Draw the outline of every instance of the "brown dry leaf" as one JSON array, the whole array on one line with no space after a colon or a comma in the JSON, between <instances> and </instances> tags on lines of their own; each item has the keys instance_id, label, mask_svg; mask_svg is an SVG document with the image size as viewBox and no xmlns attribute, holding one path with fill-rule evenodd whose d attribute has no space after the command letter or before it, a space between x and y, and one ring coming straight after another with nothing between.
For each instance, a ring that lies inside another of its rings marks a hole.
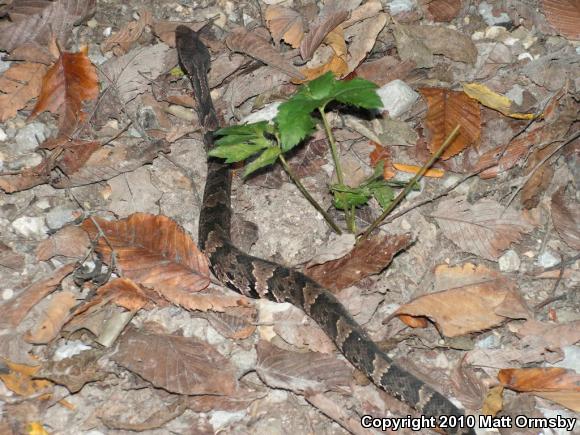
<instances>
[{"instance_id":1,"label":"brown dry leaf","mask_svg":"<svg viewBox=\"0 0 580 435\"><path fill-rule=\"evenodd\" d=\"M138 311L147 305L157 305L161 300L154 292L148 291L131 280L126 278L117 278L100 287L97 291L97 297L93 300L99 303L103 300L113 302L117 305L134 312Z\"/></svg>"},{"instance_id":2,"label":"brown dry leaf","mask_svg":"<svg viewBox=\"0 0 580 435\"><path fill-rule=\"evenodd\" d=\"M351 11L349 18L343 23L343 27L347 28L356 24L361 21L375 16L383 11L383 6L379 0L367 0L361 5L355 9Z\"/></svg>"},{"instance_id":3,"label":"brown dry leaf","mask_svg":"<svg viewBox=\"0 0 580 435\"><path fill-rule=\"evenodd\" d=\"M14 363L7 360L3 360L3 364L8 367L9 371L8 372L0 371L0 379L4 384L5 387L22 397L26 397L35 396L44 391L49 392L53 385L51 381L33 379L40 368L40 366L30 366Z\"/></svg>"},{"instance_id":4,"label":"brown dry leaf","mask_svg":"<svg viewBox=\"0 0 580 435\"><path fill-rule=\"evenodd\" d=\"M385 26L388 20L388 15L385 13L379 13L375 15L359 22L348 28L345 33L345 39L350 41L348 49L348 67L347 74L356 69L364 60L375 44L379 34Z\"/></svg>"},{"instance_id":5,"label":"brown dry leaf","mask_svg":"<svg viewBox=\"0 0 580 435\"><path fill-rule=\"evenodd\" d=\"M578 0L542 0L542 4L545 15L548 21L559 33L568 38L575 40L580 40L580 5Z\"/></svg>"},{"instance_id":6,"label":"brown dry leaf","mask_svg":"<svg viewBox=\"0 0 580 435\"><path fill-rule=\"evenodd\" d=\"M226 40L226 45L231 51L243 53L261 61L268 65L281 71L294 79L301 80L305 79L304 75L277 51L271 46L269 42L259 36L253 31L251 32L241 26L231 31Z\"/></svg>"},{"instance_id":7,"label":"brown dry leaf","mask_svg":"<svg viewBox=\"0 0 580 435\"><path fill-rule=\"evenodd\" d=\"M420 92L427 100L428 108L426 124L431 136L429 146L432 153L437 151L447 137L457 125L461 126L459 133L443 154L442 159L446 160L462 151L469 146L478 145L481 131L481 117L479 104L464 93L436 88L420 88Z\"/></svg>"},{"instance_id":8,"label":"brown dry leaf","mask_svg":"<svg viewBox=\"0 0 580 435\"><path fill-rule=\"evenodd\" d=\"M289 344L299 349L307 349L311 351L328 354L336 351L336 346L324 331L315 323L301 310L295 307L291 307L282 311L278 310L274 307L270 312L268 308L261 307L260 312L260 323L272 324L274 326L269 330L263 328L259 331L262 339L270 340L276 335ZM269 334L272 332L276 334Z\"/></svg>"},{"instance_id":9,"label":"brown dry leaf","mask_svg":"<svg viewBox=\"0 0 580 435\"><path fill-rule=\"evenodd\" d=\"M373 82L380 86L384 85L396 79L404 80L415 67L415 63L412 61L401 61L392 56L385 56L377 60L369 61L365 62L357 67L354 73L356 76Z\"/></svg>"},{"instance_id":10,"label":"brown dry leaf","mask_svg":"<svg viewBox=\"0 0 580 435\"><path fill-rule=\"evenodd\" d=\"M254 333L256 326L256 320L257 312L254 307L233 307L222 313L220 312L209 311L202 316L222 335L227 338L238 340L242 340L247 338Z\"/></svg>"},{"instance_id":11,"label":"brown dry leaf","mask_svg":"<svg viewBox=\"0 0 580 435\"><path fill-rule=\"evenodd\" d=\"M570 207L566 204L565 185L554 193L551 199L551 213L554 226L563 241L573 249L580 250L580 208L572 195L569 203L572 203Z\"/></svg>"},{"instance_id":12,"label":"brown dry leaf","mask_svg":"<svg viewBox=\"0 0 580 435\"><path fill-rule=\"evenodd\" d=\"M43 79L42 89L37 102L28 120L35 118L40 113L47 110L59 115L59 135L68 136L73 132L79 123L85 120L86 116L83 110L83 104L96 100L99 90L96 69L87 56L88 48L76 53L63 52L57 62L47 72Z\"/></svg>"},{"instance_id":13,"label":"brown dry leaf","mask_svg":"<svg viewBox=\"0 0 580 435\"><path fill-rule=\"evenodd\" d=\"M18 110L23 109L30 100L38 96L40 92L42 83L42 79L46 71L46 66L38 63L14 63L0 78L0 122L3 122L13 117L17 114Z\"/></svg>"},{"instance_id":14,"label":"brown dry leaf","mask_svg":"<svg viewBox=\"0 0 580 435\"><path fill-rule=\"evenodd\" d=\"M70 317L70 312L73 307L78 304L77 296L71 292L67 291L62 291L53 296L49 304L41 314L34 327L25 337L26 341L33 344L47 344L57 336L61 328Z\"/></svg>"},{"instance_id":15,"label":"brown dry leaf","mask_svg":"<svg viewBox=\"0 0 580 435\"><path fill-rule=\"evenodd\" d=\"M138 40L145 29L145 27L152 24L152 16L151 12L144 8L141 8L139 12L140 17L139 20L128 23L124 26L116 33L110 36L104 41L101 44L101 49L103 53L116 48L115 53L116 55L120 55L128 51L131 45Z\"/></svg>"},{"instance_id":16,"label":"brown dry leaf","mask_svg":"<svg viewBox=\"0 0 580 435\"><path fill-rule=\"evenodd\" d=\"M515 334L530 346L541 347L541 351L546 349L556 353L564 347L574 345L580 341L580 320L564 323L548 323L530 319L520 326L515 328Z\"/></svg>"},{"instance_id":17,"label":"brown dry leaf","mask_svg":"<svg viewBox=\"0 0 580 435\"><path fill-rule=\"evenodd\" d=\"M297 177L302 178L310 176L316 173L323 164L327 163L326 156L328 152L328 146L325 138L317 139L315 138L304 145L300 147L296 153L289 159L289 165L296 175Z\"/></svg>"},{"instance_id":18,"label":"brown dry leaf","mask_svg":"<svg viewBox=\"0 0 580 435\"><path fill-rule=\"evenodd\" d=\"M380 161L383 161L384 167L383 174L383 178L386 180L394 178L395 174L392 161L391 152L388 148L384 147L379 144L372 142L375 148L369 155L371 167L375 167Z\"/></svg>"},{"instance_id":19,"label":"brown dry leaf","mask_svg":"<svg viewBox=\"0 0 580 435\"><path fill-rule=\"evenodd\" d=\"M3 15L8 15L11 20L3 20L0 24L0 50L11 52L15 48L25 45L33 45L37 47L43 47L47 45L52 34L56 36L61 47L65 47L68 39L72 34L71 30L73 26L81 23L93 14L96 8L96 0L58 0L54 1L42 0L18 0L2 10Z\"/></svg>"},{"instance_id":20,"label":"brown dry leaf","mask_svg":"<svg viewBox=\"0 0 580 435\"><path fill-rule=\"evenodd\" d=\"M35 282L17 296L12 300L0 306L0 325L6 325L10 327L16 327L24 318L31 308L46 296L55 290L59 286L61 281L74 270L75 264L67 264L54 271L50 276L40 281Z\"/></svg>"},{"instance_id":21,"label":"brown dry leaf","mask_svg":"<svg viewBox=\"0 0 580 435\"><path fill-rule=\"evenodd\" d=\"M211 346L197 338L144 332L130 329L121 337L117 353L112 357L117 363L150 382L155 386L173 393L189 395L207 394L228 395L234 392L237 388L237 381L235 371L230 362Z\"/></svg>"},{"instance_id":22,"label":"brown dry leaf","mask_svg":"<svg viewBox=\"0 0 580 435\"><path fill-rule=\"evenodd\" d=\"M67 141L61 156L56 164L57 167L66 175L72 175L76 173L89 161L90 157L102 147L101 143L94 141L71 140L73 141ZM63 149L60 145L59 149Z\"/></svg>"},{"instance_id":23,"label":"brown dry leaf","mask_svg":"<svg viewBox=\"0 0 580 435\"><path fill-rule=\"evenodd\" d=\"M187 27L194 31L198 32L199 31L208 24L208 21L198 22L170 21L160 20L154 22L152 26L153 33L165 44L173 48L175 47L175 31L178 26L182 25ZM213 69L213 62L212 67Z\"/></svg>"},{"instance_id":24,"label":"brown dry leaf","mask_svg":"<svg viewBox=\"0 0 580 435\"><path fill-rule=\"evenodd\" d=\"M506 208L496 201L483 198L474 204L468 204L466 196L453 197L440 202L437 209L431 216L435 217L445 236L463 250L495 262L509 246L514 242L520 241L523 233L528 233L533 230L533 225L526 221L521 213L511 208Z\"/></svg>"},{"instance_id":25,"label":"brown dry leaf","mask_svg":"<svg viewBox=\"0 0 580 435\"><path fill-rule=\"evenodd\" d=\"M495 386L490 389L487 394L484 402L482 408L482 415L490 415L494 416L502 410L503 406L503 396L504 386Z\"/></svg>"},{"instance_id":26,"label":"brown dry leaf","mask_svg":"<svg viewBox=\"0 0 580 435\"><path fill-rule=\"evenodd\" d=\"M167 216L136 213L125 219L114 221L94 218L105 235L98 237L97 251L107 263L111 262L112 249L114 249L116 265L123 277L129 278L139 284L152 288L163 296L177 292L185 294L202 290L209 285L209 270L207 258L199 250L187 233L176 223ZM100 234L92 219L86 219L82 226L94 240Z\"/></svg>"},{"instance_id":27,"label":"brown dry leaf","mask_svg":"<svg viewBox=\"0 0 580 435\"><path fill-rule=\"evenodd\" d=\"M519 294L515 283L497 272L482 265L478 266L468 263L462 266L452 267L445 265L438 266L435 272L436 280L435 286L436 292L422 296L400 307L394 314L401 315L427 317L436 323L439 330L447 337L454 337L491 328L500 324L508 319L515 319L528 318L530 314L529 310Z\"/></svg>"},{"instance_id":28,"label":"brown dry leaf","mask_svg":"<svg viewBox=\"0 0 580 435\"><path fill-rule=\"evenodd\" d=\"M422 168L421 166L404 164L397 163L393 163L393 168L399 171L414 174L416 174L420 172ZM440 178L445 175L445 171L440 169L428 169L423 176L425 177Z\"/></svg>"},{"instance_id":29,"label":"brown dry leaf","mask_svg":"<svg viewBox=\"0 0 580 435\"><path fill-rule=\"evenodd\" d=\"M304 23L300 14L292 9L283 6L275 5L269 5L265 12L265 19L269 30L276 45L281 40L283 40L294 48L298 48L304 35Z\"/></svg>"},{"instance_id":30,"label":"brown dry leaf","mask_svg":"<svg viewBox=\"0 0 580 435\"><path fill-rule=\"evenodd\" d=\"M325 6L315 20L309 27L309 32L304 37L300 45L300 53L304 61L309 60L328 34L348 18L349 14L348 10L339 9L338 4L333 4L331 1L330 6Z\"/></svg>"},{"instance_id":31,"label":"brown dry leaf","mask_svg":"<svg viewBox=\"0 0 580 435\"><path fill-rule=\"evenodd\" d=\"M459 12L461 8L461 0L428 0L426 7L433 20L437 22L448 22L452 20L456 17Z\"/></svg>"},{"instance_id":32,"label":"brown dry leaf","mask_svg":"<svg viewBox=\"0 0 580 435\"><path fill-rule=\"evenodd\" d=\"M0 266L17 271L21 271L25 264L25 257L21 254L15 251L7 245L0 241Z\"/></svg>"},{"instance_id":33,"label":"brown dry leaf","mask_svg":"<svg viewBox=\"0 0 580 435\"><path fill-rule=\"evenodd\" d=\"M12 193L28 189L49 182L50 178L49 174L43 173L36 173L36 167L29 170L26 170L19 174L9 175L0 175L0 189L7 193ZM44 168L44 163L40 163L39 167Z\"/></svg>"},{"instance_id":34,"label":"brown dry leaf","mask_svg":"<svg viewBox=\"0 0 580 435\"><path fill-rule=\"evenodd\" d=\"M371 237L357 244L351 252L342 258L319 265L309 266L304 273L326 288L336 291L352 285L367 276L379 273L389 265L395 254L409 246L411 239L410 234L402 235L387 235Z\"/></svg>"},{"instance_id":35,"label":"brown dry leaf","mask_svg":"<svg viewBox=\"0 0 580 435\"><path fill-rule=\"evenodd\" d=\"M262 380L271 387L287 389L299 394L310 394L328 391L339 386L345 386L349 384L352 378L352 369L348 364L332 355L311 352L305 353L293 352L281 349L262 339L258 344L257 349L258 359L256 371Z\"/></svg>"},{"instance_id":36,"label":"brown dry leaf","mask_svg":"<svg viewBox=\"0 0 580 435\"><path fill-rule=\"evenodd\" d=\"M347 49L343 30L341 26L338 26L327 35L324 41L332 50L332 54L329 60L319 66L311 68L304 68L300 70L305 76L305 80L292 80L293 83L298 84L313 80L318 77L330 71L336 76L341 77L348 73L347 53Z\"/></svg>"},{"instance_id":37,"label":"brown dry leaf","mask_svg":"<svg viewBox=\"0 0 580 435\"><path fill-rule=\"evenodd\" d=\"M59 188L65 188L90 184L112 178L122 173L133 171L154 160L161 151L165 153L169 151L169 144L162 140L148 140L144 142L138 138L120 138L107 146L101 147L91 154L85 164L73 173L68 173L66 177L62 177L58 179L51 180L51 186ZM2 181L0 177L0 188L2 185ZM64 167L70 169L69 165Z\"/></svg>"},{"instance_id":38,"label":"brown dry leaf","mask_svg":"<svg viewBox=\"0 0 580 435\"><path fill-rule=\"evenodd\" d=\"M534 150L527 159L524 175L528 175L533 171L535 172L528 178L523 187L521 193L521 204L527 209L532 209L538 206L543 192L547 189L552 179L554 172L553 166L547 161L541 161L551 155L560 144L554 143L545 147ZM543 164L538 168L536 167L541 163Z\"/></svg>"}]
</instances>

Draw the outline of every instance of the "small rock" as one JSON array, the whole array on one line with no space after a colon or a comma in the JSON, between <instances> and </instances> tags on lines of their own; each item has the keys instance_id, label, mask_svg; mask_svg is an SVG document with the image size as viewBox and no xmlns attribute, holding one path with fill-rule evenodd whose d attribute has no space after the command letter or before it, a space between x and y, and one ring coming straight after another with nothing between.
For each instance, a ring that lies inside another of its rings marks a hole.
<instances>
[{"instance_id":1,"label":"small rock","mask_svg":"<svg viewBox=\"0 0 580 435\"><path fill-rule=\"evenodd\" d=\"M409 0L391 0L388 5L389 11L391 15L396 15L402 13L409 12L413 11L416 7L416 2Z\"/></svg>"},{"instance_id":2,"label":"small rock","mask_svg":"<svg viewBox=\"0 0 580 435\"><path fill-rule=\"evenodd\" d=\"M82 342L78 340L72 340L74 341L67 342L59 346L56 350L53 358L55 361L59 361L70 358L84 351L92 349L91 347L86 345Z\"/></svg>"},{"instance_id":3,"label":"small rock","mask_svg":"<svg viewBox=\"0 0 580 435\"><path fill-rule=\"evenodd\" d=\"M42 156L36 153L27 153L11 161L5 163L8 168L13 171L20 170L27 168L31 168L38 165L43 161Z\"/></svg>"},{"instance_id":4,"label":"small rock","mask_svg":"<svg viewBox=\"0 0 580 435\"><path fill-rule=\"evenodd\" d=\"M280 106L281 102L274 102L267 105L261 109L243 118L239 123L254 123L262 121L269 121L273 119L277 115L278 111L278 107Z\"/></svg>"},{"instance_id":5,"label":"small rock","mask_svg":"<svg viewBox=\"0 0 580 435\"><path fill-rule=\"evenodd\" d=\"M103 31L103 36L108 37L111 35L112 31L112 27L106 27Z\"/></svg>"},{"instance_id":6,"label":"small rock","mask_svg":"<svg viewBox=\"0 0 580 435\"><path fill-rule=\"evenodd\" d=\"M10 61L5 61L1 59L0 60L0 74L1 74L5 71L10 68L12 62Z\"/></svg>"},{"instance_id":7,"label":"small rock","mask_svg":"<svg viewBox=\"0 0 580 435\"><path fill-rule=\"evenodd\" d=\"M59 206L47 213L46 218L46 223L48 227L53 230L56 230L61 228L67 224L72 222L76 220L79 216L79 211L75 209Z\"/></svg>"},{"instance_id":8,"label":"small rock","mask_svg":"<svg viewBox=\"0 0 580 435\"><path fill-rule=\"evenodd\" d=\"M2 295L2 299L6 301L7 300L11 299L14 295L14 293L13 289L9 288L7 288L3 290Z\"/></svg>"},{"instance_id":9,"label":"small rock","mask_svg":"<svg viewBox=\"0 0 580 435\"><path fill-rule=\"evenodd\" d=\"M96 19L92 18L86 23L89 28L93 29L97 27L98 25L98 21Z\"/></svg>"},{"instance_id":10,"label":"small rock","mask_svg":"<svg viewBox=\"0 0 580 435\"><path fill-rule=\"evenodd\" d=\"M537 259L535 263L543 268L549 268L558 265L561 261L560 256L551 252L550 250L546 250L542 254L541 253Z\"/></svg>"},{"instance_id":11,"label":"small rock","mask_svg":"<svg viewBox=\"0 0 580 435\"><path fill-rule=\"evenodd\" d=\"M392 118L398 117L409 109L420 96L409 86L401 80L395 80L388 83L377 90L377 93L381 99L383 104L383 110L388 110L389 114Z\"/></svg>"},{"instance_id":12,"label":"small rock","mask_svg":"<svg viewBox=\"0 0 580 435\"><path fill-rule=\"evenodd\" d=\"M21 235L26 238L35 236L38 237L43 236L49 229L45 226L44 217L39 217L23 216L13 221L11 225L17 233Z\"/></svg>"},{"instance_id":13,"label":"small rock","mask_svg":"<svg viewBox=\"0 0 580 435\"><path fill-rule=\"evenodd\" d=\"M517 253L513 250L508 250L500 257L498 263L499 263L499 267L502 272L515 272L519 270L521 263L520 259Z\"/></svg>"},{"instance_id":14,"label":"small rock","mask_svg":"<svg viewBox=\"0 0 580 435\"><path fill-rule=\"evenodd\" d=\"M8 137L4 130L1 127L0 129L0 142L6 141Z\"/></svg>"},{"instance_id":15,"label":"small rock","mask_svg":"<svg viewBox=\"0 0 580 435\"><path fill-rule=\"evenodd\" d=\"M34 151L38 146L41 143L46 139L48 131L43 123L33 122L23 127L16 135L15 140L17 149L14 151L25 152Z\"/></svg>"},{"instance_id":16,"label":"small rock","mask_svg":"<svg viewBox=\"0 0 580 435\"><path fill-rule=\"evenodd\" d=\"M511 20L508 14L504 12L499 13L494 13L493 6L486 2L481 2L478 7L478 11L486 23L490 26L494 26L502 24L510 24Z\"/></svg>"}]
</instances>

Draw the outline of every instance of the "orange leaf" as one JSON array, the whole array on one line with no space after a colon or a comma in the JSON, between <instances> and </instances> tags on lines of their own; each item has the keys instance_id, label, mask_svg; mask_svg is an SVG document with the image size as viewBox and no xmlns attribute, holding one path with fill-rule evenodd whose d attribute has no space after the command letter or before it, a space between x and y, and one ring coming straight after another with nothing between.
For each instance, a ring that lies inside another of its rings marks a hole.
<instances>
[{"instance_id":1,"label":"orange leaf","mask_svg":"<svg viewBox=\"0 0 580 435\"><path fill-rule=\"evenodd\" d=\"M378 144L373 142L375 148L369 155L371 166L374 167L381 161L385 162L384 163L383 176L384 179L392 179L395 175L392 162L391 153L389 149Z\"/></svg>"},{"instance_id":2,"label":"orange leaf","mask_svg":"<svg viewBox=\"0 0 580 435\"><path fill-rule=\"evenodd\" d=\"M77 304L76 295L68 291L63 291L54 295L48 306L40 316L34 328L25 337L25 341L35 344L46 344L56 337L64 323L69 319L71 309Z\"/></svg>"},{"instance_id":3,"label":"orange leaf","mask_svg":"<svg viewBox=\"0 0 580 435\"><path fill-rule=\"evenodd\" d=\"M543 0L542 3L545 15L548 21L553 27L557 29L560 34L571 39L580 40L580 6L578 0Z\"/></svg>"},{"instance_id":4,"label":"orange leaf","mask_svg":"<svg viewBox=\"0 0 580 435\"><path fill-rule=\"evenodd\" d=\"M0 372L0 379L8 389L21 396L28 397L36 394L40 391L47 389L53 385L52 382L45 380L35 380L31 378L37 373L41 366L30 366L13 363L7 360L3 359L3 362L9 369L8 373Z\"/></svg>"},{"instance_id":5,"label":"orange leaf","mask_svg":"<svg viewBox=\"0 0 580 435\"><path fill-rule=\"evenodd\" d=\"M478 103L463 92L459 92L436 88L423 88L419 91L427 99L428 109L426 123L431 135L429 147L432 153L436 152L447 137L457 125L461 125L461 131L443 154L442 159L446 160L462 151L469 146L478 144L480 138L481 124L480 108Z\"/></svg>"},{"instance_id":6,"label":"orange leaf","mask_svg":"<svg viewBox=\"0 0 580 435\"><path fill-rule=\"evenodd\" d=\"M394 162L393 167L399 171L404 172L416 174L421 170L420 166L395 163ZM428 169L423 176L435 178L439 178L444 177L445 171L440 169Z\"/></svg>"},{"instance_id":7,"label":"orange leaf","mask_svg":"<svg viewBox=\"0 0 580 435\"><path fill-rule=\"evenodd\" d=\"M46 66L38 63L14 63L0 78L0 122L3 122L15 116L18 110L23 109L30 100L38 96L41 89L42 77L46 70Z\"/></svg>"},{"instance_id":8,"label":"orange leaf","mask_svg":"<svg viewBox=\"0 0 580 435\"><path fill-rule=\"evenodd\" d=\"M79 122L83 121L87 117L83 110L83 103L95 100L99 93L97 72L95 68L90 61L87 55L88 50L86 48L80 52L76 53L63 52L58 60L48 71L44 77L41 91L37 102L28 120L32 119L42 112L47 110L60 116L59 121L59 135L68 136L73 132Z\"/></svg>"},{"instance_id":9,"label":"orange leaf","mask_svg":"<svg viewBox=\"0 0 580 435\"><path fill-rule=\"evenodd\" d=\"M292 80L293 83L299 84L313 80L329 71L333 73L336 76L341 77L348 72L347 53L346 43L344 37L344 32L341 26L338 26L325 37L324 41L333 51L333 53L329 60L320 66L312 68L305 68L300 71L306 76L306 80Z\"/></svg>"},{"instance_id":10,"label":"orange leaf","mask_svg":"<svg viewBox=\"0 0 580 435\"><path fill-rule=\"evenodd\" d=\"M269 5L265 12L265 20L276 45L282 39L294 48L298 48L304 35L304 25L303 20L299 13L283 6L275 5Z\"/></svg>"},{"instance_id":11,"label":"orange leaf","mask_svg":"<svg viewBox=\"0 0 580 435\"><path fill-rule=\"evenodd\" d=\"M566 390L580 392L580 375L574 371L561 368L526 368L522 369L503 369L499 371L498 378L505 387L520 392L555 391Z\"/></svg>"}]
</instances>

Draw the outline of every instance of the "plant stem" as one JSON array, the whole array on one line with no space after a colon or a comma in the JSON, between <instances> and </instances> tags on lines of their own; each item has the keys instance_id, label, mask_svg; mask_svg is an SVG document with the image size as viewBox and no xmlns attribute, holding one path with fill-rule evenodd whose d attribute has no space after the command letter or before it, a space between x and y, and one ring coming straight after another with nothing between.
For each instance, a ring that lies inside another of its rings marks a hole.
<instances>
[{"instance_id":1,"label":"plant stem","mask_svg":"<svg viewBox=\"0 0 580 435\"><path fill-rule=\"evenodd\" d=\"M443 153L448 146L453 142L460 129L459 123L447 137L436 153L432 156L428 162L423 165L419 171L409 182L390 205L383 212L363 233L359 240L363 240L367 238L374 229L378 227L381 223L390 213L406 196L417 182L422 178L425 173Z\"/></svg>"},{"instance_id":2,"label":"plant stem","mask_svg":"<svg viewBox=\"0 0 580 435\"><path fill-rule=\"evenodd\" d=\"M331 152L335 167L337 178L338 183L341 185L345 185L344 180L344 175L342 169L338 148L335 141L327 118L325 112L325 107L323 106L318 108L330 146ZM354 227L350 209L346 208L344 210L346 223L349 230L354 233L355 230ZM338 193L336 194L339 196L342 194Z\"/></svg>"},{"instance_id":3,"label":"plant stem","mask_svg":"<svg viewBox=\"0 0 580 435\"><path fill-rule=\"evenodd\" d=\"M342 232L338 226L328 214L308 192L300 181L293 172L282 154L281 153L278 157L284 169L287 173L291 179L305 197L312 205L323 217L332 229L338 234L342 234Z\"/></svg>"}]
</instances>

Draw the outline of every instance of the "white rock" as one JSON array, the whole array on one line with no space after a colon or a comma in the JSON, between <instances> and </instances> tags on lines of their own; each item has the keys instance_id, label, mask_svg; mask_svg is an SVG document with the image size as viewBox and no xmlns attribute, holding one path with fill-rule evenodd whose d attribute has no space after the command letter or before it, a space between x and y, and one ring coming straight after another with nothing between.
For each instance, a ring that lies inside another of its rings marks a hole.
<instances>
[{"instance_id":1,"label":"white rock","mask_svg":"<svg viewBox=\"0 0 580 435\"><path fill-rule=\"evenodd\" d=\"M213 427L216 432L220 431L219 429L241 420L245 417L246 413L245 411L232 412L222 411L214 411L210 413L210 423Z\"/></svg>"},{"instance_id":2,"label":"white rock","mask_svg":"<svg viewBox=\"0 0 580 435\"><path fill-rule=\"evenodd\" d=\"M2 299L6 301L7 300L11 299L14 295L14 293L13 289L9 288L7 288L3 290L2 295Z\"/></svg>"},{"instance_id":3,"label":"white rock","mask_svg":"<svg viewBox=\"0 0 580 435\"><path fill-rule=\"evenodd\" d=\"M44 235L48 230L44 222L44 218L40 217L22 216L14 221L11 225L15 231L24 237L31 237L36 236L36 237Z\"/></svg>"},{"instance_id":4,"label":"white rock","mask_svg":"<svg viewBox=\"0 0 580 435\"><path fill-rule=\"evenodd\" d=\"M388 110L389 114L392 118L398 117L409 109L420 96L409 86L401 80L395 80L386 84L377 90L377 93L382 101L384 110Z\"/></svg>"},{"instance_id":5,"label":"white rock","mask_svg":"<svg viewBox=\"0 0 580 435\"><path fill-rule=\"evenodd\" d=\"M43 142L46 138L48 133L46 128L44 124L36 122L34 122L24 126L16 135L15 138L17 147L17 151L23 152L28 151L32 151L36 149L39 144Z\"/></svg>"},{"instance_id":6,"label":"white rock","mask_svg":"<svg viewBox=\"0 0 580 435\"><path fill-rule=\"evenodd\" d=\"M396 15L400 13L409 12L414 10L417 6L415 0L391 0L388 5L389 11L392 15Z\"/></svg>"},{"instance_id":7,"label":"white rock","mask_svg":"<svg viewBox=\"0 0 580 435\"><path fill-rule=\"evenodd\" d=\"M70 208L59 206L47 213L46 218L46 223L49 228L54 230L59 229L66 225L68 223L73 222L77 218L78 214L77 210Z\"/></svg>"},{"instance_id":8,"label":"white rock","mask_svg":"<svg viewBox=\"0 0 580 435\"><path fill-rule=\"evenodd\" d=\"M63 344L58 347L55 352L53 359L56 361L64 360L65 359L70 358L84 351L92 349L91 347L86 345L79 340L75 340Z\"/></svg>"},{"instance_id":9,"label":"white rock","mask_svg":"<svg viewBox=\"0 0 580 435\"><path fill-rule=\"evenodd\" d=\"M261 109L243 118L239 123L254 123L262 121L269 121L274 119L278 112L278 108L282 102L274 102L267 105Z\"/></svg>"},{"instance_id":10,"label":"white rock","mask_svg":"<svg viewBox=\"0 0 580 435\"><path fill-rule=\"evenodd\" d=\"M513 250L508 250L500 257L498 261L500 270L504 272L515 272L519 270L521 263L520 259L517 253Z\"/></svg>"},{"instance_id":11,"label":"white rock","mask_svg":"<svg viewBox=\"0 0 580 435\"><path fill-rule=\"evenodd\" d=\"M6 141L8 137L4 130L1 127L0 129L0 142Z\"/></svg>"},{"instance_id":12,"label":"white rock","mask_svg":"<svg viewBox=\"0 0 580 435\"><path fill-rule=\"evenodd\" d=\"M502 11L500 14L494 14L492 5L486 2L482 2L479 4L478 11L479 13L488 25L492 26L500 24L506 24L512 22L508 14Z\"/></svg>"},{"instance_id":13,"label":"white rock","mask_svg":"<svg viewBox=\"0 0 580 435\"><path fill-rule=\"evenodd\" d=\"M548 250L547 250L540 254L540 255L536 261L537 262L535 263L544 268L549 268L557 265L561 262L561 258L556 254L555 254Z\"/></svg>"}]
</instances>

